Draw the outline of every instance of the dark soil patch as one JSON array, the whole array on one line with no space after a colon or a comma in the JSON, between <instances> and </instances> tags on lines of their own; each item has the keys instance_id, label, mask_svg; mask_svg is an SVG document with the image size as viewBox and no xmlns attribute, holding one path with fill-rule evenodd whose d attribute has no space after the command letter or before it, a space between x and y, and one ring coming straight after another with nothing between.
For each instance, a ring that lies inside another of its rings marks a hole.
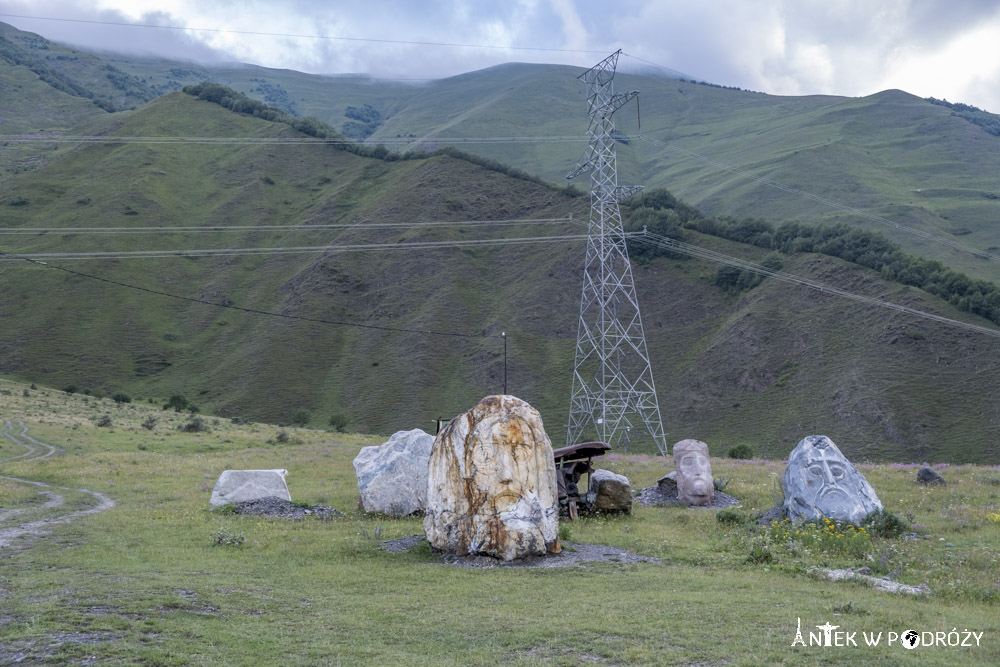
<instances>
[{"instance_id":1,"label":"dark soil patch","mask_svg":"<svg viewBox=\"0 0 1000 667\"><path fill-rule=\"evenodd\" d=\"M487 556L475 556L465 557L445 553L435 552L445 564L457 567L480 568L495 568L499 567L518 568L547 568L577 566L587 562L637 563L641 562L660 563L658 559L652 557L638 555L616 547L602 545L570 543L562 544L562 551L558 554L549 554L512 561L504 561ZM382 549L390 553L399 553L408 551L425 542L424 536L419 534L381 542Z\"/></svg>"},{"instance_id":2,"label":"dark soil patch","mask_svg":"<svg viewBox=\"0 0 1000 667\"><path fill-rule=\"evenodd\" d=\"M299 504L273 496L265 498L237 503L234 504L236 514L251 516L262 516L298 520L310 516L322 519L330 519L343 513L331 507L322 505L310 506Z\"/></svg>"}]
</instances>

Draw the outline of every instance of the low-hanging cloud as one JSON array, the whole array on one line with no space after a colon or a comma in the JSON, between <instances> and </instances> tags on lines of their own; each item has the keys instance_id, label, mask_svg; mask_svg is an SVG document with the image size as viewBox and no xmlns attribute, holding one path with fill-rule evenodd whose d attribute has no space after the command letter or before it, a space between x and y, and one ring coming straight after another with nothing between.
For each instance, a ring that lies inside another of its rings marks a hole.
<instances>
[{"instance_id":1,"label":"low-hanging cloud","mask_svg":"<svg viewBox=\"0 0 1000 667\"><path fill-rule=\"evenodd\" d=\"M278 3L253 0L237 3L184 0L105 0L95 3L77 0L0 0L0 14L182 27L186 30L0 17L22 29L91 50L110 50L208 62L227 60L318 73L360 73L399 78L439 78L511 61L556 63L589 66L616 49L703 80L776 94L812 94L865 95L897 87L918 95L943 97L1000 112L1000 7L994 1L871 0L776 0L748 3L743 0L677 0L670 2L623 0L613 4L594 0L519 0L490 4L466 0L416 4L407 0L378 0L348 5L296 0ZM493 49L456 45L490 45Z\"/></svg>"}]
</instances>

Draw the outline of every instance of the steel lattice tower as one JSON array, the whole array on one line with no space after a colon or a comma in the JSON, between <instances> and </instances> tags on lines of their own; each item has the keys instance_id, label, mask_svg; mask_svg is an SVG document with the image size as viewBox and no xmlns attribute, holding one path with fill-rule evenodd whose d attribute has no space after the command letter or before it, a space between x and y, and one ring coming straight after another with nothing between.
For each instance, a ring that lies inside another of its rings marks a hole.
<instances>
[{"instance_id":1,"label":"steel lattice tower","mask_svg":"<svg viewBox=\"0 0 1000 667\"><path fill-rule=\"evenodd\" d=\"M619 201L641 190L641 186L618 186L612 114L637 95L637 90L615 95L612 85L620 49L579 77L588 87L589 146L585 159L566 178L591 171L591 206L566 444L579 443L584 435L596 431L597 439L612 445L627 444L634 419L647 430L663 456L668 453L622 224Z\"/></svg>"}]
</instances>

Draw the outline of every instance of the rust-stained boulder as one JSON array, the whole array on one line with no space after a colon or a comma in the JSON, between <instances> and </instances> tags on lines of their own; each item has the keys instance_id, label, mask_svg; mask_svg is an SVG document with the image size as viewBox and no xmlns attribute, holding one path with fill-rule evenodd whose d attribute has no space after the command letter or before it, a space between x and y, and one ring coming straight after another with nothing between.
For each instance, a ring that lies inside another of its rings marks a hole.
<instances>
[{"instance_id":1,"label":"rust-stained boulder","mask_svg":"<svg viewBox=\"0 0 1000 667\"><path fill-rule=\"evenodd\" d=\"M487 555L507 561L558 551L558 493L552 448L538 411L522 400L508 394L485 397L469 411L452 420L435 438L429 463L427 501L423 526L427 540L434 549L462 555Z\"/></svg>"}]
</instances>

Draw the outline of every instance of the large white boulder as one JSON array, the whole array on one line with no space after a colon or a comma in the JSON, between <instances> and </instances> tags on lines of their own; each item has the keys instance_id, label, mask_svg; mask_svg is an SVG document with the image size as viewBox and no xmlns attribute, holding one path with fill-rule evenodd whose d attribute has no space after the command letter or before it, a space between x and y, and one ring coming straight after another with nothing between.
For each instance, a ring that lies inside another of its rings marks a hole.
<instances>
[{"instance_id":1,"label":"large white boulder","mask_svg":"<svg viewBox=\"0 0 1000 667\"><path fill-rule=\"evenodd\" d=\"M392 435L389 440L381 445L362 448L354 460L353 465L356 473L362 508L368 512L376 512L396 516L404 516L423 511L426 504L427 493L428 465L434 438L419 428L408 431L400 431Z\"/></svg>"},{"instance_id":2,"label":"large white boulder","mask_svg":"<svg viewBox=\"0 0 1000 667\"><path fill-rule=\"evenodd\" d=\"M286 500L291 500L285 479L289 471L283 469L264 469L262 470L227 470L222 473L215 484L210 501L212 506L220 506L229 503L237 503L274 496Z\"/></svg>"},{"instance_id":3,"label":"large white boulder","mask_svg":"<svg viewBox=\"0 0 1000 667\"><path fill-rule=\"evenodd\" d=\"M558 551L558 493L552 448L538 411L522 400L508 395L487 396L470 410L449 422L435 439L429 463L427 504L423 525L427 540L434 549L462 555L485 555L508 561Z\"/></svg>"}]
</instances>

